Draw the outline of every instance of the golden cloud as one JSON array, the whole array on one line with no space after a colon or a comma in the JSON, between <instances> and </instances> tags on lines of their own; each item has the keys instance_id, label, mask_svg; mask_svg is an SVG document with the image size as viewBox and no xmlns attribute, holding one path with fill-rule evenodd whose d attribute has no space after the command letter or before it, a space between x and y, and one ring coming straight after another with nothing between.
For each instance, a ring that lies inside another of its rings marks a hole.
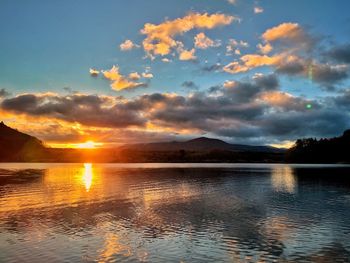
<instances>
[{"instance_id":1,"label":"golden cloud","mask_svg":"<svg viewBox=\"0 0 350 263\"><path fill-rule=\"evenodd\" d=\"M219 40L215 40L215 41L206 36L203 32L199 33L194 37L194 43L196 48L205 49L212 47L218 47L222 44L221 43Z\"/></svg>"},{"instance_id":2,"label":"golden cloud","mask_svg":"<svg viewBox=\"0 0 350 263\"><path fill-rule=\"evenodd\" d=\"M139 80L141 78L140 74L136 72L131 72L133 73L130 73L128 77L130 78L128 79L135 80Z\"/></svg>"},{"instance_id":3,"label":"golden cloud","mask_svg":"<svg viewBox=\"0 0 350 263\"><path fill-rule=\"evenodd\" d=\"M223 68L223 70L229 73L233 74L243 72L245 72L254 68L264 66L274 66L278 67L283 64L295 62L299 58L293 55L289 55L288 53L281 53L272 56L255 54L249 54L245 55L240 58L241 62L235 61L230 63Z\"/></svg>"},{"instance_id":4,"label":"golden cloud","mask_svg":"<svg viewBox=\"0 0 350 263\"><path fill-rule=\"evenodd\" d=\"M118 91L126 89L130 89L140 87L146 87L147 83L133 81L136 80L131 78L136 76L135 72L130 74L128 78L119 73L119 67L113 66L110 70L106 71L102 71L103 74L105 78L111 81L111 88Z\"/></svg>"},{"instance_id":5,"label":"golden cloud","mask_svg":"<svg viewBox=\"0 0 350 263\"><path fill-rule=\"evenodd\" d=\"M149 23L146 23L141 31L142 34L147 35L143 42L143 47L148 56L152 58L157 55L162 55L160 56L168 55L172 49L177 47L179 43L174 38L178 35L185 33L193 29L212 29L216 27L231 24L237 17L221 14L214 14L210 15L207 13L202 14L198 13L190 13L184 17L172 20L168 20L162 23L157 25Z\"/></svg>"},{"instance_id":6,"label":"golden cloud","mask_svg":"<svg viewBox=\"0 0 350 263\"><path fill-rule=\"evenodd\" d=\"M257 46L257 47L262 54L266 54L270 53L273 49L272 45L268 43L267 43L264 45L260 43Z\"/></svg>"},{"instance_id":7,"label":"golden cloud","mask_svg":"<svg viewBox=\"0 0 350 263\"><path fill-rule=\"evenodd\" d=\"M179 59L183 61L191 60L195 60L196 58L195 54L193 53L195 53L195 49L194 48L190 50L182 50L179 55Z\"/></svg>"},{"instance_id":8,"label":"golden cloud","mask_svg":"<svg viewBox=\"0 0 350 263\"><path fill-rule=\"evenodd\" d=\"M304 36L304 32L302 28L296 23L283 23L275 27L271 28L267 30L263 33L262 38L263 39L268 42L271 42L282 39L296 39L294 40L300 39Z\"/></svg>"}]
</instances>

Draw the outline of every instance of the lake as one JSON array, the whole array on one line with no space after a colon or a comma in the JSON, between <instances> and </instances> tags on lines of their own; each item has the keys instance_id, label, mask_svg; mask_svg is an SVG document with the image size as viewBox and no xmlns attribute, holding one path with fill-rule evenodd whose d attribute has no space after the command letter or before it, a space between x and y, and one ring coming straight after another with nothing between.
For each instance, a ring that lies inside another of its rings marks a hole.
<instances>
[{"instance_id":1,"label":"lake","mask_svg":"<svg viewBox=\"0 0 350 263\"><path fill-rule=\"evenodd\" d=\"M0 164L0 262L198 262L350 262L350 167L343 165L234 164L13 164Z\"/></svg>"}]
</instances>

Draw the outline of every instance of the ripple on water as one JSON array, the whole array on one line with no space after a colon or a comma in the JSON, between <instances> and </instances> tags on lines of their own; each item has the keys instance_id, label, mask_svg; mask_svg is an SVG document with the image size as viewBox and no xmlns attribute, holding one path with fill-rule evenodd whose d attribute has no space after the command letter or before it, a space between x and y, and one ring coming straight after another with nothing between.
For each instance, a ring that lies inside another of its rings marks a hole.
<instances>
[{"instance_id":1,"label":"ripple on water","mask_svg":"<svg viewBox=\"0 0 350 263\"><path fill-rule=\"evenodd\" d=\"M349 262L350 240L350 216L349 187L332 182L329 178L324 182L319 178L305 178L305 170L301 173L293 166L279 165L261 166L231 166L211 168L157 168L153 165L148 168L121 168L111 165L47 165L43 167L32 165L30 169L16 170L0 169L0 262L137 262L141 261L158 262L311 262ZM337 177L334 168L332 178Z\"/></svg>"}]
</instances>

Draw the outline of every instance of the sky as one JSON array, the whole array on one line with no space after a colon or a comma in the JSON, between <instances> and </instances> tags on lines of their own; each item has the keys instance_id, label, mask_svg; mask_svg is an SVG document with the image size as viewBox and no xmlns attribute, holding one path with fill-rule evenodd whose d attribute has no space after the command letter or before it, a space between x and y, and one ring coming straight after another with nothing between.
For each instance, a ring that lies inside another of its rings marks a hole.
<instances>
[{"instance_id":1,"label":"sky","mask_svg":"<svg viewBox=\"0 0 350 263\"><path fill-rule=\"evenodd\" d=\"M106 147L128 143L191 139L200 136L219 138L228 142L258 145L290 146L297 138L310 137L322 138L337 136L350 127L350 70L350 2L346 0L331 1L325 0L293 1L271 0L191 0L162 1L158 0L101 1L79 0L44 1L36 0L0 0L0 119L10 126L35 136L54 147L68 147L92 140Z\"/></svg>"}]
</instances>

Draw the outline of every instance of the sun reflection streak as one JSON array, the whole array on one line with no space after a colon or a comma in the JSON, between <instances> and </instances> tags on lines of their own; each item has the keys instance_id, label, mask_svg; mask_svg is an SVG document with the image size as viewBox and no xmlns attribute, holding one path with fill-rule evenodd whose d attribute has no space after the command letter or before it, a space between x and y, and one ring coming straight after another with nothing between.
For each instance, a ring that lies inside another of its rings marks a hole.
<instances>
[{"instance_id":1,"label":"sun reflection streak","mask_svg":"<svg viewBox=\"0 0 350 263\"><path fill-rule=\"evenodd\" d=\"M87 192L89 192L90 188L91 188L93 177L92 164L90 163L84 163L83 177L82 178L84 184Z\"/></svg>"},{"instance_id":2,"label":"sun reflection streak","mask_svg":"<svg viewBox=\"0 0 350 263\"><path fill-rule=\"evenodd\" d=\"M284 167L277 167L273 168L271 176L271 180L273 188L278 192L295 193L297 185L296 177L293 173L293 169L292 168L287 166L282 166Z\"/></svg>"}]
</instances>

